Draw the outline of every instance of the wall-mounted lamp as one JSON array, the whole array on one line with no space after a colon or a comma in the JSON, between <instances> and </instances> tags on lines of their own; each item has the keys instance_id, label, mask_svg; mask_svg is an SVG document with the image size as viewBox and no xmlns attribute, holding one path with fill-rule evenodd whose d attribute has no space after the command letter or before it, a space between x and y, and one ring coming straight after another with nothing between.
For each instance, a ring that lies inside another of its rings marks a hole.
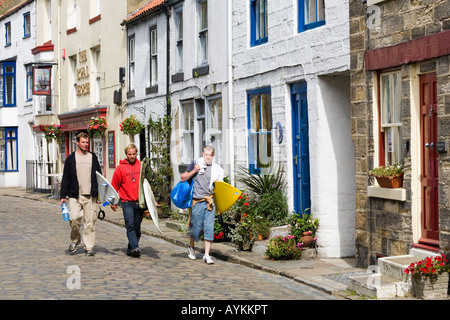
<instances>
[{"instance_id":1,"label":"wall-mounted lamp","mask_svg":"<svg viewBox=\"0 0 450 320\"><path fill-rule=\"evenodd\" d=\"M125 72L125 67L120 67L119 70L119 82L122 83L124 82Z\"/></svg>"}]
</instances>

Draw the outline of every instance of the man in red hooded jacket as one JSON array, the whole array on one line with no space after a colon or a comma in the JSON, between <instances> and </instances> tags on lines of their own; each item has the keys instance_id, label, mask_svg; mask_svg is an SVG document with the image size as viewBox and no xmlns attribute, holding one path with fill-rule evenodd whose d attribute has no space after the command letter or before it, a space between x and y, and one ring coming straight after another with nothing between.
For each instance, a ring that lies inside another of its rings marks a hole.
<instances>
[{"instance_id":1,"label":"man in red hooded jacket","mask_svg":"<svg viewBox=\"0 0 450 320\"><path fill-rule=\"evenodd\" d=\"M121 200L128 241L127 255L134 257L139 257L141 253L139 247L139 242L141 235L141 225L144 210L139 207L139 181L141 168L141 164L137 157L137 147L133 144L129 144L125 149L126 159L121 160L113 175L111 183L112 185L118 193ZM115 204L110 207L115 211L117 207Z\"/></svg>"}]
</instances>

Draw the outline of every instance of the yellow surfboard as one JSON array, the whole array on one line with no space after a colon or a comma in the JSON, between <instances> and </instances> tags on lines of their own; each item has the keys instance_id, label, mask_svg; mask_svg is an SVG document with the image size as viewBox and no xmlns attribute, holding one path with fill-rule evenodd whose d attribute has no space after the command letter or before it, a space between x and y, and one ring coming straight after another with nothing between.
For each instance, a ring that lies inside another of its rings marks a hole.
<instances>
[{"instance_id":1,"label":"yellow surfboard","mask_svg":"<svg viewBox=\"0 0 450 320\"><path fill-rule=\"evenodd\" d=\"M242 192L236 188L225 182L216 180L215 182L214 195L215 208L217 213L223 213L229 210L238 199Z\"/></svg>"}]
</instances>

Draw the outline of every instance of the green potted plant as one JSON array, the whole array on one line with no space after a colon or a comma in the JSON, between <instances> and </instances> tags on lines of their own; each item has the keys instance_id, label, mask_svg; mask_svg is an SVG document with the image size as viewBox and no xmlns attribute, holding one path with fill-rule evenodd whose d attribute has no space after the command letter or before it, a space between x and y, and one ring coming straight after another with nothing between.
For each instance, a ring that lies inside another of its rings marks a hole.
<instances>
[{"instance_id":1,"label":"green potted plant","mask_svg":"<svg viewBox=\"0 0 450 320\"><path fill-rule=\"evenodd\" d=\"M250 250L253 244L254 240L250 237L249 226L246 222L244 217L243 221L241 221L235 224L235 227L230 231L231 235L230 237L236 248L237 249L246 250Z\"/></svg>"},{"instance_id":2,"label":"green potted plant","mask_svg":"<svg viewBox=\"0 0 450 320\"><path fill-rule=\"evenodd\" d=\"M393 164L384 166L376 167L369 171L369 176L375 177L378 183L381 187L388 188L398 188L402 187L404 172L404 163L398 162Z\"/></svg>"},{"instance_id":3,"label":"green potted plant","mask_svg":"<svg viewBox=\"0 0 450 320\"><path fill-rule=\"evenodd\" d=\"M301 258L302 252L302 246L301 242L297 241L296 237L292 235L286 236L277 236L269 240L269 243L266 250L265 254L266 258L274 260L297 260Z\"/></svg>"},{"instance_id":4,"label":"green potted plant","mask_svg":"<svg viewBox=\"0 0 450 320\"><path fill-rule=\"evenodd\" d=\"M301 238L304 247L309 247L316 241L315 234L317 229L319 225L319 218L314 219L313 215L305 212L309 210L308 208L303 214L298 214L296 213L291 216L289 220L289 224L291 229L290 234L294 235L299 242Z\"/></svg>"},{"instance_id":5,"label":"green potted plant","mask_svg":"<svg viewBox=\"0 0 450 320\"><path fill-rule=\"evenodd\" d=\"M434 257L428 257L422 260L410 264L404 271L406 274L410 274L412 277L412 288L413 294L416 298L427 299L446 298L448 290L450 266L445 254L441 254Z\"/></svg>"},{"instance_id":6,"label":"green potted plant","mask_svg":"<svg viewBox=\"0 0 450 320\"><path fill-rule=\"evenodd\" d=\"M270 221L262 217L260 217L256 219L255 224L255 229L258 236L258 240L262 240L267 239L270 231L271 225Z\"/></svg>"}]
</instances>

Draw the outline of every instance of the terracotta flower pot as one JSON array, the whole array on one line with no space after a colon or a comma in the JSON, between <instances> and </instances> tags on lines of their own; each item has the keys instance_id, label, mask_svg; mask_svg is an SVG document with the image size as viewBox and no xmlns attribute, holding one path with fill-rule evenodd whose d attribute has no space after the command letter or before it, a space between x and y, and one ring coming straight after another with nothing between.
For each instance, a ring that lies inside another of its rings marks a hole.
<instances>
[{"instance_id":1,"label":"terracotta flower pot","mask_svg":"<svg viewBox=\"0 0 450 320\"><path fill-rule=\"evenodd\" d=\"M403 183L403 175L392 178L388 177L376 177L376 179L380 187L387 188L401 188Z\"/></svg>"},{"instance_id":2,"label":"terracotta flower pot","mask_svg":"<svg viewBox=\"0 0 450 320\"><path fill-rule=\"evenodd\" d=\"M302 243L303 243L302 247L307 248L311 247L314 238L311 232L303 232L302 239Z\"/></svg>"}]
</instances>

